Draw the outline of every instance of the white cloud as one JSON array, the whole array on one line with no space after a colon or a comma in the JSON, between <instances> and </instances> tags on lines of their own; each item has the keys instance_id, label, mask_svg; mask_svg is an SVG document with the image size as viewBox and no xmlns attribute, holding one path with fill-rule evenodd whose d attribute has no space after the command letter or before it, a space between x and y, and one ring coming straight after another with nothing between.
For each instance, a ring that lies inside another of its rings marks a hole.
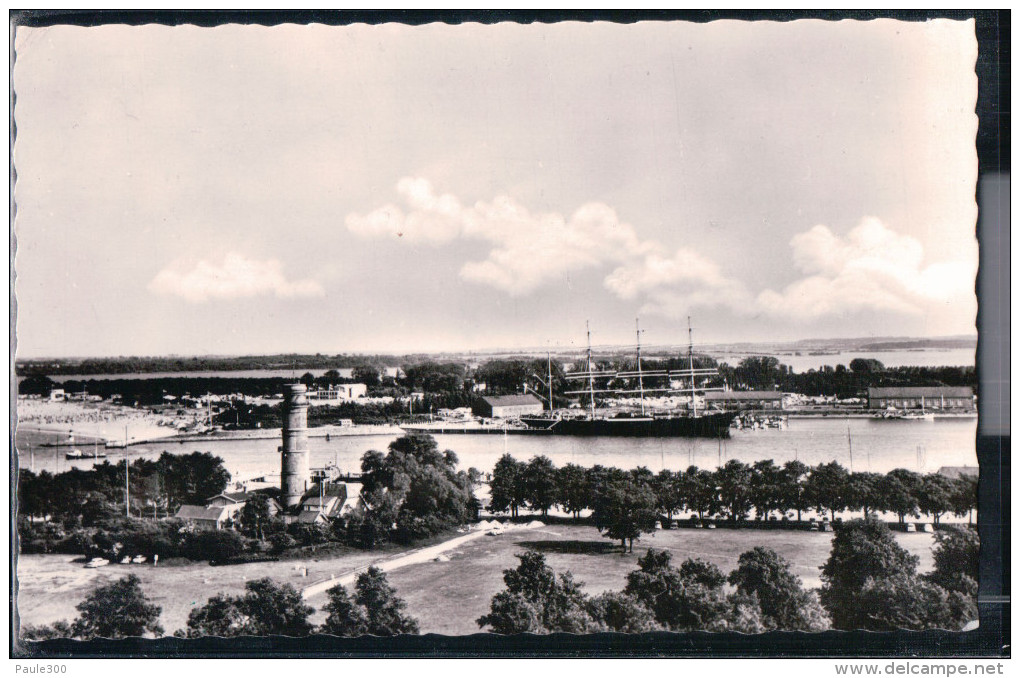
<instances>
[{"instance_id":1,"label":"white cloud","mask_svg":"<svg viewBox=\"0 0 1020 678\"><path fill-rule=\"evenodd\" d=\"M279 298L311 297L324 296L324 291L319 283L310 279L288 281L284 275L279 261L272 259L261 261L247 258L238 253L228 253L221 262L217 263L201 260L189 268L185 262L175 261L159 272L149 284L148 289L157 294L181 297L193 303L200 303L215 299L220 300L259 296L272 294Z\"/></svg>"},{"instance_id":2,"label":"white cloud","mask_svg":"<svg viewBox=\"0 0 1020 678\"><path fill-rule=\"evenodd\" d=\"M669 317L681 317L695 307L727 306L739 311L747 307L751 300L742 282L724 276L715 262L688 248L680 248L669 258L656 253L651 253L640 259L619 267L610 273L604 281L606 287L620 298L627 300L642 297L647 299L639 312Z\"/></svg>"},{"instance_id":3,"label":"white cloud","mask_svg":"<svg viewBox=\"0 0 1020 678\"><path fill-rule=\"evenodd\" d=\"M803 320L858 311L886 311L921 316L933 306L972 297L977 261L938 262L924 267L924 249L918 239L892 231L876 218L868 217L842 238L825 226L819 225L790 239L795 266L808 276L789 285L781 291L765 290L758 295L758 306L772 314Z\"/></svg>"},{"instance_id":4,"label":"white cloud","mask_svg":"<svg viewBox=\"0 0 1020 678\"><path fill-rule=\"evenodd\" d=\"M403 178L396 187L408 208L407 212L391 204L364 215L349 214L344 221L351 232L366 238L399 238L406 242L443 243L462 238L484 241L493 245L485 260L466 262L459 272L464 279L492 286L514 295L524 294L561 275L582 269L620 263L661 249L657 243L640 240L633 226L621 222L612 207L599 203L584 204L568 218L558 213L534 214L508 197L500 196L489 202L478 202L472 207L463 206L457 198L448 194L438 195L427 180L420 178Z\"/></svg>"}]
</instances>

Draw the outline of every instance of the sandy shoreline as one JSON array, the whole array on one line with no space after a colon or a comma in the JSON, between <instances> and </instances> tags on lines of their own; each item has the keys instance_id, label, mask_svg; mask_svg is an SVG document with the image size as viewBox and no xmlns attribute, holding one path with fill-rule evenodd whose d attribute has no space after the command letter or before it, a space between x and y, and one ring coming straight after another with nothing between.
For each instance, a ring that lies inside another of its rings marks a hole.
<instances>
[{"instance_id":1,"label":"sandy shoreline","mask_svg":"<svg viewBox=\"0 0 1020 678\"><path fill-rule=\"evenodd\" d=\"M154 414L150 411L124 406L105 403L59 402L29 398L19 398L17 408L17 430L53 435L57 440L43 444L47 446L68 446L87 445L96 442L113 446L134 445L157 441L176 442L199 442L203 441L281 439L281 428L228 431L202 432L198 430L204 423L205 413L197 411L181 410L176 413ZM399 435L402 430L390 425L369 425L349 426L327 425L309 429L309 437L385 435Z\"/></svg>"}]
</instances>

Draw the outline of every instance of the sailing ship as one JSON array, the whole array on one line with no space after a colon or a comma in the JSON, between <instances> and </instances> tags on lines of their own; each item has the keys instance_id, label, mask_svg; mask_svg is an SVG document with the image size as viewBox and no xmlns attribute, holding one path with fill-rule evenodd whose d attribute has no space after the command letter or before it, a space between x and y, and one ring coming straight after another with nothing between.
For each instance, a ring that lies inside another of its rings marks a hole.
<instances>
[{"instance_id":1,"label":"sailing ship","mask_svg":"<svg viewBox=\"0 0 1020 678\"><path fill-rule=\"evenodd\" d=\"M694 368L693 337L688 317L689 346L688 351L688 368L681 370L643 370L640 345L641 328L636 326L637 340L636 371L609 371L599 369L592 356L590 327L587 331L587 348L585 370L565 374L567 379L586 383L586 388L565 392L565 394L587 396L588 413L578 416L557 416L553 414L551 391L549 399L550 413L542 416L526 415L520 417L520 421L530 428L558 435L587 436L665 437L701 437L720 438L729 437L730 426L736 416L736 412L698 413L696 393L722 389L705 387L704 383L719 372L713 368ZM641 412L623 412L610 416L598 416L595 405L596 393L618 395L638 394ZM650 412L646 406L646 394L656 392L670 394L690 394L690 412ZM624 388L596 388L596 380L620 381L630 384ZM666 380L668 386L650 388L645 386L646 379Z\"/></svg>"}]
</instances>

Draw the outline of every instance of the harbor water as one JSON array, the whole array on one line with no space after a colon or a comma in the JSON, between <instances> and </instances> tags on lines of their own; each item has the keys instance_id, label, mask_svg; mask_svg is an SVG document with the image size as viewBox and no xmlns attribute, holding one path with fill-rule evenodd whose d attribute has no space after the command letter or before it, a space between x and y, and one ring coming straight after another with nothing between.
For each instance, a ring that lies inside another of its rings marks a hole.
<instances>
[{"instance_id":1,"label":"harbor water","mask_svg":"<svg viewBox=\"0 0 1020 678\"><path fill-rule=\"evenodd\" d=\"M504 452L525 461L536 455L547 455L558 467L566 464L615 466L627 469L643 466L655 471L665 468L678 471L692 465L710 469L733 458L748 463L768 458L779 464L795 459L810 465L835 461L856 471L887 472L897 467L928 473L945 466L976 466L976 418L946 418L933 421L827 418L791 419L783 429L734 430L729 439L661 438L579 438L567 436L461 435L435 435L440 448L454 450L463 469L473 467L488 473ZM109 462L118 463L125 457L155 459L164 451L179 454L201 451L219 455L236 481L280 472L279 440L211 440L198 442L161 441L105 451ZM360 457L368 450L384 451L396 435L314 437L309 440L311 466L321 466L334 462L347 471L360 471ZM16 438L21 468L58 472L95 465L94 459L65 460L66 447L38 447L43 442L55 440L54 436L18 430ZM89 453L92 447L83 445L82 452Z\"/></svg>"}]
</instances>

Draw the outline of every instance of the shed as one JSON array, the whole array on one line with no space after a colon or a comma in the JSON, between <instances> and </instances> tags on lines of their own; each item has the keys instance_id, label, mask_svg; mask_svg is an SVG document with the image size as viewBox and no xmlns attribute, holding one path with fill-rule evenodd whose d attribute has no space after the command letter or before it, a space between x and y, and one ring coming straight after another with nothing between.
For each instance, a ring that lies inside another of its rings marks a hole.
<instances>
[{"instance_id":1,"label":"shed","mask_svg":"<svg viewBox=\"0 0 1020 678\"><path fill-rule=\"evenodd\" d=\"M902 409L955 410L973 411L975 407L973 388L967 387L933 386L935 387L872 387L868 389L868 408L873 409Z\"/></svg>"},{"instance_id":2,"label":"shed","mask_svg":"<svg viewBox=\"0 0 1020 678\"><path fill-rule=\"evenodd\" d=\"M705 393L704 400L707 407L718 409L743 409L776 410L782 409L783 394L778 391L718 391Z\"/></svg>"},{"instance_id":3,"label":"shed","mask_svg":"<svg viewBox=\"0 0 1020 678\"><path fill-rule=\"evenodd\" d=\"M544 407L542 402L532 395L524 395L496 396L483 396L476 401L472 409L477 416L496 418L510 418L530 414L537 414L542 412Z\"/></svg>"}]
</instances>

